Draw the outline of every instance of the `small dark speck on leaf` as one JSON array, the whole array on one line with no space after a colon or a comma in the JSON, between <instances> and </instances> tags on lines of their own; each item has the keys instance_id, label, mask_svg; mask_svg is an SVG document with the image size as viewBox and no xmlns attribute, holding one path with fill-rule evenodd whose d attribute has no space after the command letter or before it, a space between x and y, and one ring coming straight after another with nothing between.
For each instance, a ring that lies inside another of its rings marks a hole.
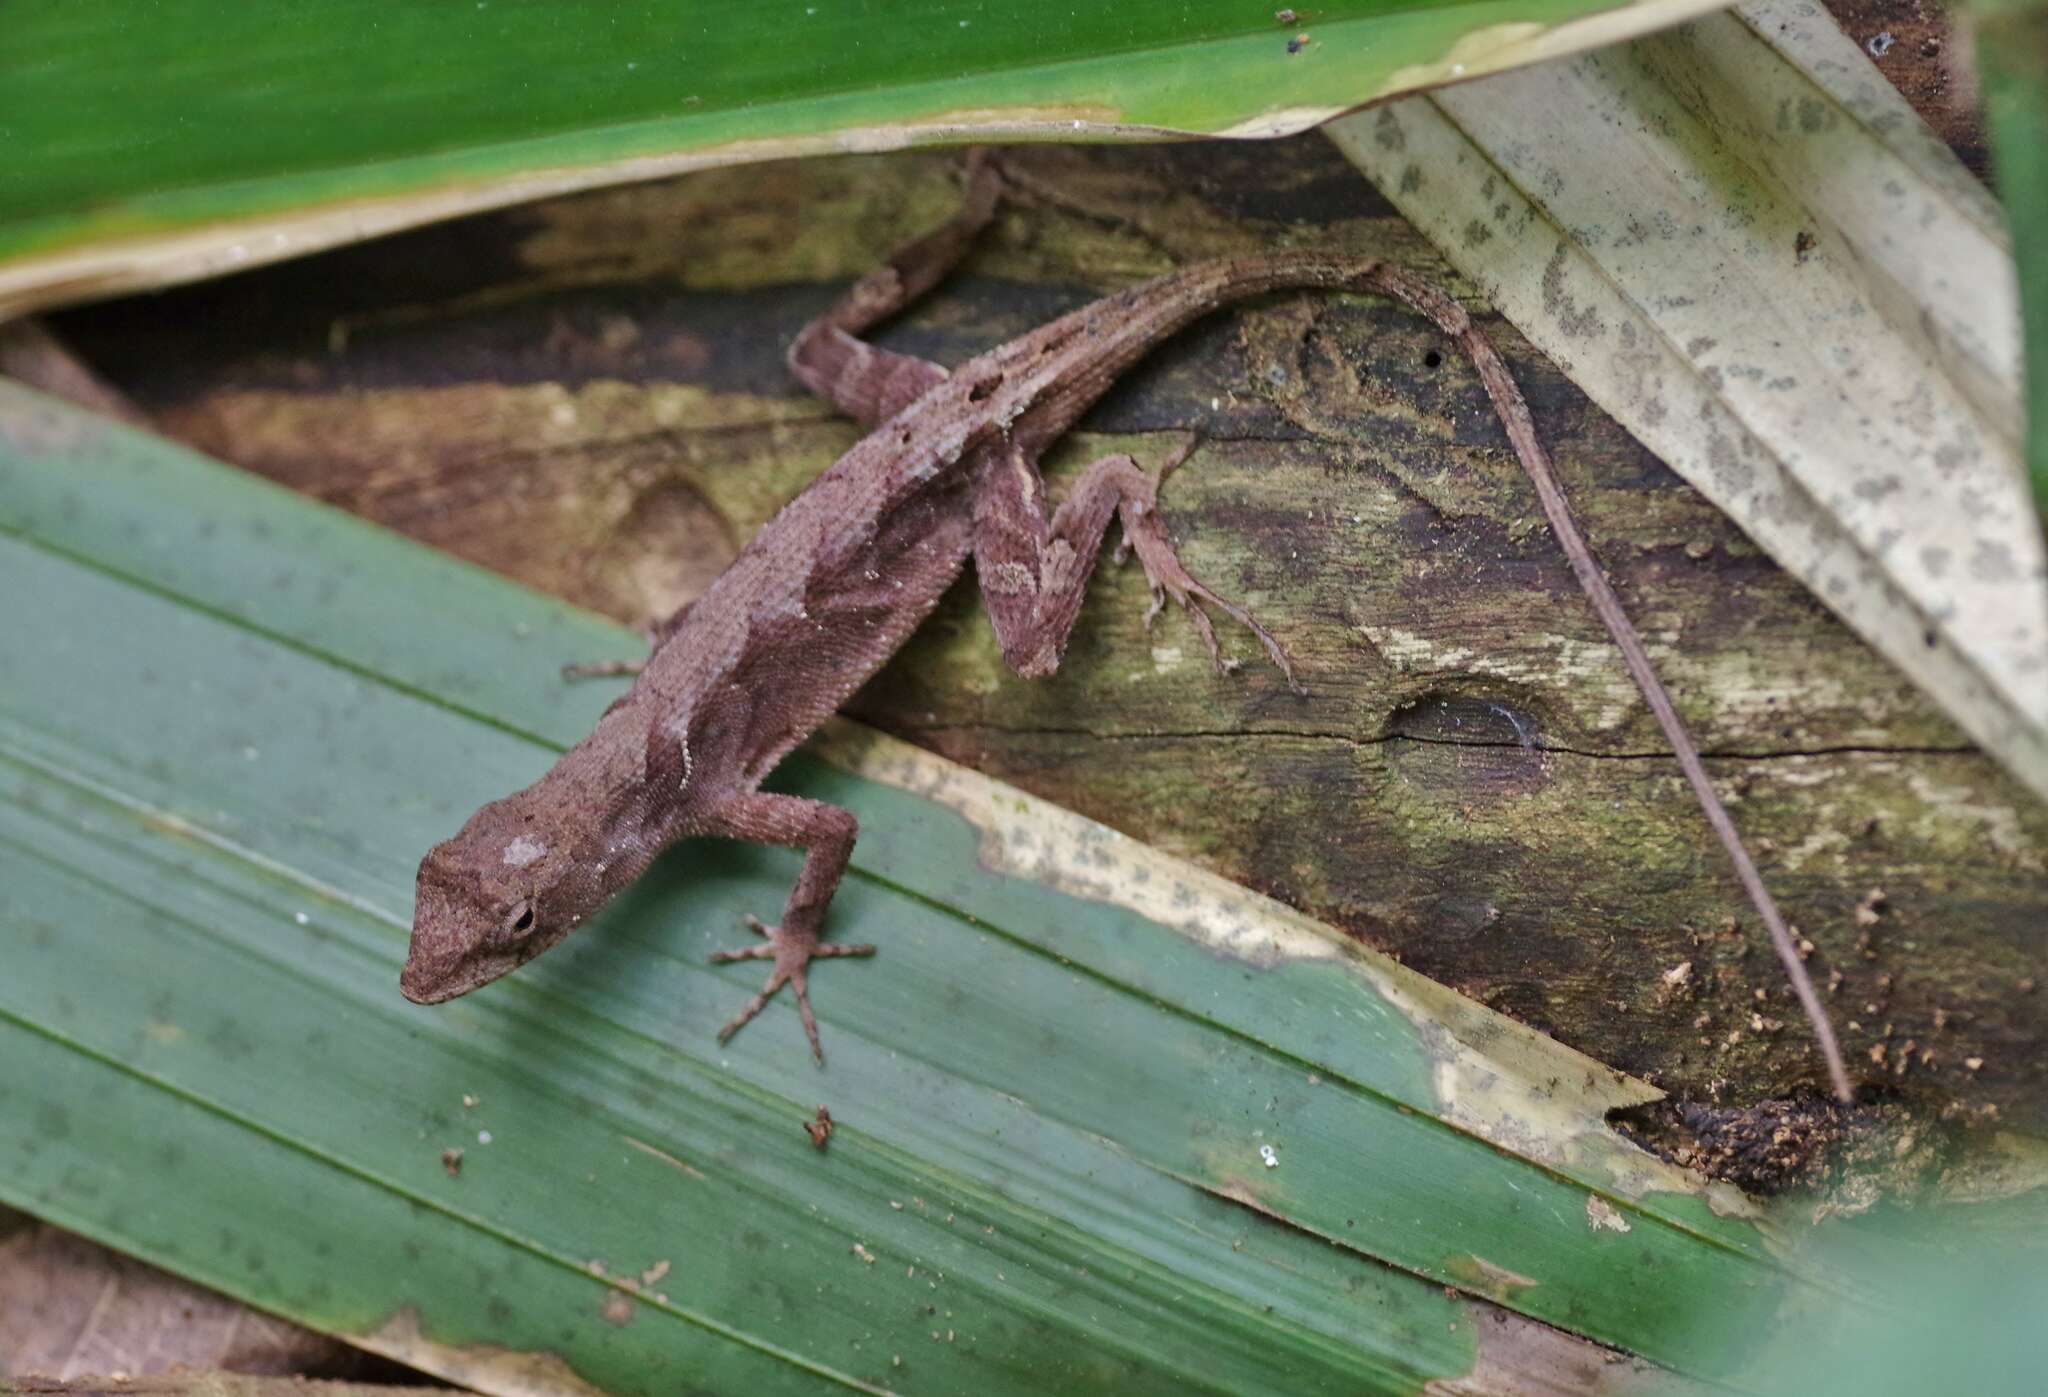
<instances>
[{"instance_id":1,"label":"small dark speck on leaf","mask_svg":"<svg viewBox=\"0 0 2048 1397\"><path fill-rule=\"evenodd\" d=\"M1290 38L1287 43L1287 51L1290 55L1298 53L1304 49L1310 42L1309 37L1305 32Z\"/></svg>"},{"instance_id":2,"label":"small dark speck on leaf","mask_svg":"<svg viewBox=\"0 0 2048 1397\"><path fill-rule=\"evenodd\" d=\"M1296 11L1290 8L1285 8L1276 11L1274 15L1276 22L1284 26L1292 26L1298 18Z\"/></svg>"},{"instance_id":3,"label":"small dark speck on leaf","mask_svg":"<svg viewBox=\"0 0 2048 1397\"><path fill-rule=\"evenodd\" d=\"M451 1177L459 1177L465 1152L457 1147L442 1150L441 1157L441 1162L446 1173Z\"/></svg>"},{"instance_id":4,"label":"small dark speck on leaf","mask_svg":"<svg viewBox=\"0 0 2048 1397\"><path fill-rule=\"evenodd\" d=\"M1796 236L1794 245L1795 257L1795 262L1802 264L1806 261L1816 245L1817 240L1811 232L1806 230L1800 230Z\"/></svg>"},{"instance_id":5,"label":"small dark speck on leaf","mask_svg":"<svg viewBox=\"0 0 2048 1397\"><path fill-rule=\"evenodd\" d=\"M817 1107L814 1120L805 1121L803 1125L814 1147L821 1151L825 1149L834 1129L834 1122L828 1108L822 1104Z\"/></svg>"}]
</instances>

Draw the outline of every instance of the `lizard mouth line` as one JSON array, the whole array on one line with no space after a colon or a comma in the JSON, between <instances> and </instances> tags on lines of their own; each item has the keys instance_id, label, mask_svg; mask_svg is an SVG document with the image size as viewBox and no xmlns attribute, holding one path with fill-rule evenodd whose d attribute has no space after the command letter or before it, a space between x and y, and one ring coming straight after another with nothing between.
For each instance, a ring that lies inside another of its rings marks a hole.
<instances>
[{"instance_id":1,"label":"lizard mouth line","mask_svg":"<svg viewBox=\"0 0 2048 1397\"><path fill-rule=\"evenodd\" d=\"M423 983L409 964L399 977L399 987L405 998L415 1004L428 1005L444 1002L457 996L461 991L446 984Z\"/></svg>"},{"instance_id":2,"label":"lizard mouth line","mask_svg":"<svg viewBox=\"0 0 2048 1397\"><path fill-rule=\"evenodd\" d=\"M521 949L523 953L496 957L486 961L472 960L459 964L455 974L435 973L434 968L409 959L399 978L399 989L406 999L421 1006L446 1002L479 988L519 968L545 948L543 944Z\"/></svg>"}]
</instances>

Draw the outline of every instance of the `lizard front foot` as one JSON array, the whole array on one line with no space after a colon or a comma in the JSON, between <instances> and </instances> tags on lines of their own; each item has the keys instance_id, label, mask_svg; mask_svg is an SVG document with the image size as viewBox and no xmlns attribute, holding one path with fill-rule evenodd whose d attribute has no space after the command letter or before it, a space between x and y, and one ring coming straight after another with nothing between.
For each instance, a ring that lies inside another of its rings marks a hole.
<instances>
[{"instance_id":1,"label":"lizard front foot","mask_svg":"<svg viewBox=\"0 0 2048 1397\"><path fill-rule=\"evenodd\" d=\"M757 959L772 959L775 964L761 991L717 1032L721 1044L759 1014L772 996L787 983L794 988L800 1016L816 1061L822 1066L824 1062L818 1027L808 998L807 967L812 959L872 955L876 948L871 944L822 944L816 931L768 925L749 915L745 920L765 941L748 947L714 952L710 958L717 963Z\"/></svg>"},{"instance_id":2,"label":"lizard front foot","mask_svg":"<svg viewBox=\"0 0 2048 1397\"><path fill-rule=\"evenodd\" d=\"M561 668L561 674L564 681L609 677L637 677L643 670L647 662L643 660L623 661L574 662L564 664Z\"/></svg>"},{"instance_id":3,"label":"lizard front foot","mask_svg":"<svg viewBox=\"0 0 2048 1397\"><path fill-rule=\"evenodd\" d=\"M637 625L633 628L647 641L650 653L647 659L566 663L561 667L561 674L565 681L607 677L638 677L666 638L680 627L695 602L686 602L667 618Z\"/></svg>"}]
</instances>

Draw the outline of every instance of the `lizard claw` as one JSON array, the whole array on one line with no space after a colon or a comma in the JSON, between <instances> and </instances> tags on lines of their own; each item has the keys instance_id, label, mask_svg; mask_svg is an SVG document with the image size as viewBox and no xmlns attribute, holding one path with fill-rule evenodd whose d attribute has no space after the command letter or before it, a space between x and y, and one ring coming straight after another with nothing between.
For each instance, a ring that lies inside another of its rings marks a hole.
<instances>
[{"instance_id":1,"label":"lizard claw","mask_svg":"<svg viewBox=\"0 0 2048 1397\"><path fill-rule=\"evenodd\" d=\"M737 949L713 952L711 959L715 964L764 958L776 962L761 990L717 1032L722 1044L763 1010L774 994L787 984L794 989L799 1012L814 1058L821 1067L824 1061L818 1026L808 997L807 966L812 959L872 955L876 948L871 944L821 944L814 932L800 932L769 925L749 915L745 922L766 939L763 943Z\"/></svg>"}]
</instances>

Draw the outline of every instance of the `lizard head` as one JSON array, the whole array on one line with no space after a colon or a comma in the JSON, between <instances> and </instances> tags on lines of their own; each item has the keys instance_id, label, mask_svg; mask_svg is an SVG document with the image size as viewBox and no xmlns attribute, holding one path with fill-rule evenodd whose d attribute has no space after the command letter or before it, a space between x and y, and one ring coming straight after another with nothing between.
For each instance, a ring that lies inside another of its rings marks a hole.
<instances>
[{"instance_id":1,"label":"lizard head","mask_svg":"<svg viewBox=\"0 0 2048 1397\"><path fill-rule=\"evenodd\" d=\"M605 894L588 873L588 862L554 823L541 820L540 801L531 790L482 806L455 836L429 850L417 874L415 911L408 959L400 978L400 990L413 1002L431 1004L458 997L513 971L560 941L603 902Z\"/></svg>"}]
</instances>

